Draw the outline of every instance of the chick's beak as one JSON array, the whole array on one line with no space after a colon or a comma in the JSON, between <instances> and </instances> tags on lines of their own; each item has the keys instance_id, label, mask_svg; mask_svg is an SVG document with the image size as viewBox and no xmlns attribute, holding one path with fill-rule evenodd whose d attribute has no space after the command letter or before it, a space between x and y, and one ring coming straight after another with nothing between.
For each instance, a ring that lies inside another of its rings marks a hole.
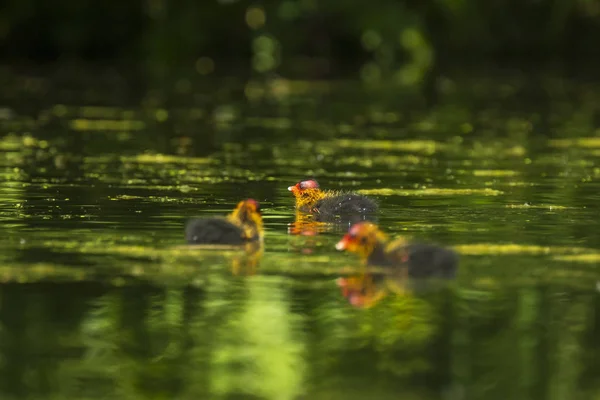
<instances>
[{"instance_id":1,"label":"chick's beak","mask_svg":"<svg viewBox=\"0 0 600 400\"><path fill-rule=\"evenodd\" d=\"M335 246L336 249L340 251L345 250L347 246L348 242L348 240L346 236L344 236Z\"/></svg>"},{"instance_id":2,"label":"chick's beak","mask_svg":"<svg viewBox=\"0 0 600 400\"><path fill-rule=\"evenodd\" d=\"M290 186L286 189L288 189L288 191L293 191L294 187L295 186Z\"/></svg>"}]
</instances>

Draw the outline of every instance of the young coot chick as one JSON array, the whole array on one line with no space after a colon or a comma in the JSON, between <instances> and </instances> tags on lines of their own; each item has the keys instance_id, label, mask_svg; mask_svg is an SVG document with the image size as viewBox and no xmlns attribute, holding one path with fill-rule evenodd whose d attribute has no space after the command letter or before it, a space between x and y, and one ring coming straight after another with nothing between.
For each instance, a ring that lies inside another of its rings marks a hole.
<instances>
[{"instance_id":1,"label":"young coot chick","mask_svg":"<svg viewBox=\"0 0 600 400\"><path fill-rule=\"evenodd\" d=\"M211 244L240 245L252 241L262 240L263 232L263 224L259 204L255 199L247 199L240 201L231 214L224 218L218 217L191 219L186 225L185 232L186 241L190 244Z\"/></svg>"},{"instance_id":2,"label":"young coot chick","mask_svg":"<svg viewBox=\"0 0 600 400\"><path fill-rule=\"evenodd\" d=\"M458 261L458 255L453 251L433 244L421 243L410 243L403 239L389 240L386 234L379 230L376 225L366 222L362 222L352 226L347 233L336 245L337 250L345 250L356 253L370 265L376 266L407 267L408 276L412 278L426 278L430 277L451 278L455 277Z\"/></svg>"},{"instance_id":3,"label":"young coot chick","mask_svg":"<svg viewBox=\"0 0 600 400\"><path fill-rule=\"evenodd\" d=\"M360 220L364 220L367 216L376 212L378 208L377 203L373 200L365 196L350 192L336 191L322 191L317 181L313 179L298 182L295 186L289 186L288 189L294 195L296 202L296 208L301 212L313 214L316 220L323 221L331 221L337 219L337 217L350 217L352 223Z\"/></svg>"}]
</instances>

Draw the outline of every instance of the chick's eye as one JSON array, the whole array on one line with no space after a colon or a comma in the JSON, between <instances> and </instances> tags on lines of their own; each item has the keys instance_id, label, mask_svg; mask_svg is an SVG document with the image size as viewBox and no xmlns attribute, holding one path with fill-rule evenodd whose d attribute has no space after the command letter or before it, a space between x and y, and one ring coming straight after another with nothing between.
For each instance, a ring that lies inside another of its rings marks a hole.
<instances>
[{"instance_id":1,"label":"chick's eye","mask_svg":"<svg viewBox=\"0 0 600 400\"><path fill-rule=\"evenodd\" d=\"M362 244L366 244L368 242L368 238L366 236L362 236L360 240Z\"/></svg>"}]
</instances>

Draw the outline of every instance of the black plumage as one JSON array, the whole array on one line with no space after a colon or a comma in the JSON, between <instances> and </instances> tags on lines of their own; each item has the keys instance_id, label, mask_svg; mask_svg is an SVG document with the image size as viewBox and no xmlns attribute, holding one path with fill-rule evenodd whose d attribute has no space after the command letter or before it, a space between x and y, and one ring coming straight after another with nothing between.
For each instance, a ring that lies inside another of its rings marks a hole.
<instances>
[{"instance_id":1,"label":"black plumage","mask_svg":"<svg viewBox=\"0 0 600 400\"><path fill-rule=\"evenodd\" d=\"M458 255L453 250L432 244L424 243L413 243L406 246L405 250L408 252L408 271L409 277L418 278L436 277L443 278L455 278L458 264Z\"/></svg>"},{"instance_id":2,"label":"black plumage","mask_svg":"<svg viewBox=\"0 0 600 400\"><path fill-rule=\"evenodd\" d=\"M353 194L342 194L331 197L327 197L320 200L315 204L315 208L320 213L335 214L339 215L363 213L372 213L377 211L377 206L376 202L369 198L361 195Z\"/></svg>"},{"instance_id":3,"label":"black plumage","mask_svg":"<svg viewBox=\"0 0 600 400\"><path fill-rule=\"evenodd\" d=\"M354 223L363 220L369 220L373 221L374 214L377 212L378 206L376 202L368 197L356 194L341 194L331 197L326 197L317 201L313 209L315 215L315 219L319 221L328 222L336 220L349 220Z\"/></svg>"},{"instance_id":4,"label":"black plumage","mask_svg":"<svg viewBox=\"0 0 600 400\"><path fill-rule=\"evenodd\" d=\"M222 244L239 245L248 241L243 238L243 229L222 218L203 218L201 219L192 219L186 224L185 231L185 235L186 241L190 244Z\"/></svg>"},{"instance_id":5,"label":"black plumage","mask_svg":"<svg viewBox=\"0 0 600 400\"><path fill-rule=\"evenodd\" d=\"M408 276L414 278L426 278L430 277L447 278L455 278L458 262L458 256L453 250L433 244L425 243L410 243L388 249L378 244L368 256L367 261L369 265L397 267L403 266L408 268Z\"/></svg>"}]
</instances>

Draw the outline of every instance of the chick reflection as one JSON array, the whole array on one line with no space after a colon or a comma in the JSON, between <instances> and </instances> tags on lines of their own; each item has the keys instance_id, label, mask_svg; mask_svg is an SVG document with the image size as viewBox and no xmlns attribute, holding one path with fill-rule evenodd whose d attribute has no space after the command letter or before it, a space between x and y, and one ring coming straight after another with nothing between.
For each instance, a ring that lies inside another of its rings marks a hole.
<instances>
[{"instance_id":1,"label":"chick reflection","mask_svg":"<svg viewBox=\"0 0 600 400\"><path fill-rule=\"evenodd\" d=\"M373 272L341 277L336 280L336 284L340 289L342 295L348 302L352 306L358 308L371 308L388 296L410 296L416 293L422 293L431 290L439 289L452 279L440 279L440 277L432 277L428 279L423 277L416 278L410 277L410 272L407 268L401 269L394 268L394 270L385 272Z\"/></svg>"},{"instance_id":2,"label":"chick reflection","mask_svg":"<svg viewBox=\"0 0 600 400\"><path fill-rule=\"evenodd\" d=\"M233 275L254 275L257 273L258 267L262 258L264 250L262 242L249 242L244 247L244 253L239 253L234 255L231 260L231 270Z\"/></svg>"},{"instance_id":3,"label":"chick reflection","mask_svg":"<svg viewBox=\"0 0 600 400\"><path fill-rule=\"evenodd\" d=\"M304 254L312 254L316 248L322 245L322 241L319 237L319 234L327 231L331 228L325 223L316 221L312 215L297 211L296 212L295 221L289 224L288 225L288 234L296 236L297 237L289 242L294 251Z\"/></svg>"},{"instance_id":4,"label":"chick reflection","mask_svg":"<svg viewBox=\"0 0 600 400\"><path fill-rule=\"evenodd\" d=\"M359 308L370 308L376 304L389 294L389 290L387 287L387 277L383 274L362 274L358 275L338 278L336 282L340 288L342 294L352 306Z\"/></svg>"},{"instance_id":5,"label":"chick reflection","mask_svg":"<svg viewBox=\"0 0 600 400\"><path fill-rule=\"evenodd\" d=\"M301 215L296 217L296 221L288 225L288 233L295 237L289 242L293 251L304 254L312 254L320 247L329 246L329 241L326 236L321 233L340 233L347 230L348 225L334 224L320 222L312 220L312 216Z\"/></svg>"},{"instance_id":6,"label":"chick reflection","mask_svg":"<svg viewBox=\"0 0 600 400\"><path fill-rule=\"evenodd\" d=\"M340 278L338 282L343 294L348 300L351 305L358 307L371 307L391 292L398 294L403 294L418 288L422 289L441 279L445 280L455 278L458 265L458 256L454 251L432 244L408 242L405 238L391 240L373 224L362 222L352 226L347 233L336 245L336 249L349 251L358 254L367 266L376 266L384 268L383 272L371 273L345 278Z\"/></svg>"},{"instance_id":7,"label":"chick reflection","mask_svg":"<svg viewBox=\"0 0 600 400\"><path fill-rule=\"evenodd\" d=\"M349 227L356 223L368 221L375 222L375 219L364 215L341 216L334 220L325 222L318 219L314 215L296 210L295 221L288 225L288 233L292 235L315 236L321 233L328 232L341 233L346 232Z\"/></svg>"},{"instance_id":8,"label":"chick reflection","mask_svg":"<svg viewBox=\"0 0 600 400\"><path fill-rule=\"evenodd\" d=\"M288 233L292 235L311 236L315 236L323 232L327 231L329 227L328 224L315 220L312 215L308 214L298 211L296 211L295 221L288 225Z\"/></svg>"},{"instance_id":9,"label":"chick reflection","mask_svg":"<svg viewBox=\"0 0 600 400\"><path fill-rule=\"evenodd\" d=\"M261 241L252 241L241 246L213 245L193 245L179 246L176 248L192 252L199 251L209 251L213 252L217 255L227 259L231 267L231 273L234 275L256 275L264 252L264 247Z\"/></svg>"}]
</instances>

